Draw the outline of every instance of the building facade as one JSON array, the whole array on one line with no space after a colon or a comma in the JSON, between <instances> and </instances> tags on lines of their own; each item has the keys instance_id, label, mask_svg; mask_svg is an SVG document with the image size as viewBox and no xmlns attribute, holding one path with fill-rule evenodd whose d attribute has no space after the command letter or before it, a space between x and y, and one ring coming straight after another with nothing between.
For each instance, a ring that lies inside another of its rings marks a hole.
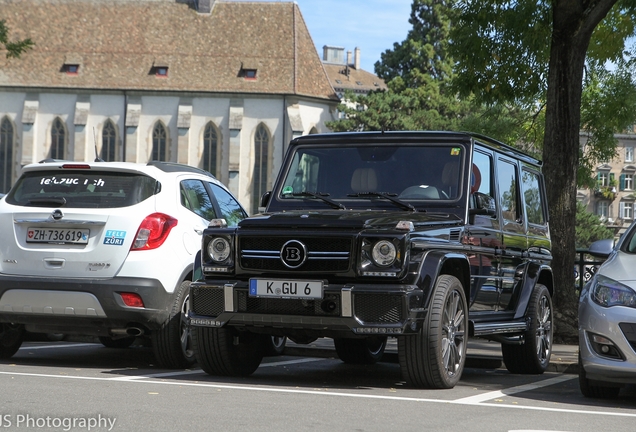
<instances>
[{"instance_id":1,"label":"building facade","mask_svg":"<svg viewBox=\"0 0 636 432\"><path fill-rule=\"evenodd\" d=\"M636 133L616 134L617 142L618 140L616 157L612 160L601 163L596 167L596 185L594 189L580 189L577 194L577 199L585 205L588 211L597 214L602 221L618 235L622 234L634 219L636 207L636 157L635 153L636 147ZM586 138L583 134L580 140L584 150Z\"/></svg>"},{"instance_id":2,"label":"building facade","mask_svg":"<svg viewBox=\"0 0 636 432\"><path fill-rule=\"evenodd\" d=\"M18 59L7 59L0 51L0 192L7 192L24 165L49 158L82 161L101 159L144 163L154 159L198 166L211 172L230 188L249 212L256 212L261 194L269 189L281 165L287 143L296 136L328 131L324 122L333 120L339 100L316 51L297 4L289 2L247 2L200 0L0 0L0 9L10 31L9 40L31 38L36 46Z\"/></svg>"}]
</instances>

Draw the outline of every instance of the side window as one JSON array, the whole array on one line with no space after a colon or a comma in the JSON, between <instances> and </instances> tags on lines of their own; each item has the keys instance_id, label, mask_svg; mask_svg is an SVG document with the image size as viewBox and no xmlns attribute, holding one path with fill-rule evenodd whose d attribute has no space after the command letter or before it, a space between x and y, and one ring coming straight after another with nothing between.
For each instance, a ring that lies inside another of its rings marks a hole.
<instances>
[{"instance_id":1,"label":"side window","mask_svg":"<svg viewBox=\"0 0 636 432\"><path fill-rule=\"evenodd\" d=\"M202 181L198 180L186 180L181 182L181 203L184 207L208 221L217 217L213 204L207 191Z\"/></svg>"},{"instance_id":2,"label":"side window","mask_svg":"<svg viewBox=\"0 0 636 432\"><path fill-rule=\"evenodd\" d=\"M497 178L499 190L499 200L504 220L510 221L518 223L521 220L520 215L518 189L518 175L516 166L509 162L500 159L498 162L498 173Z\"/></svg>"},{"instance_id":3,"label":"side window","mask_svg":"<svg viewBox=\"0 0 636 432\"><path fill-rule=\"evenodd\" d=\"M522 186L525 204L526 215L529 223L540 225L546 224L542 204L543 200L540 187L539 176L537 173L524 170L522 177Z\"/></svg>"},{"instance_id":4,"label":"side window","mask_svg":"<svg viewBox=\"0 0 636 432\"><path fill-rule=\"evenodd\" d=\"M223 217L226 220L228 227L233 227L237 226L239 222L247 216L247 215L241 206L228 191L213 183L208 183L212 190L216 199Z\"/></svg>"},{"instance_id":5,"label":"side window","mask_svg":"<svg viewBox=\"0 0 636 432\"><path fill-rule=\"evenodd\" d=\"M473 165L471 177L471 193L479 192L495 198L492 189L491 173L492 161L488 155L475 151L473 155Z\"/></svg>"}]
</instances>

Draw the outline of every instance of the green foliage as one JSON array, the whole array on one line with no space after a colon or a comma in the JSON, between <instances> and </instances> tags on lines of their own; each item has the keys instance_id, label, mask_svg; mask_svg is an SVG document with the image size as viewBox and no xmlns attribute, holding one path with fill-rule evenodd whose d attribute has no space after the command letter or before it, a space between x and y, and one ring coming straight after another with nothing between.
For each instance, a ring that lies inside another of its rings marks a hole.
<instances>
[{"instance_id":1,"label":"green foliage","mask_svg":"<svg viewBox=\"0 0 636 432\"><path fill-rule=\"evenodd\" d=\"M593 241L610 238L613 238L614 234L612 230L608 229L601 221L597 215L586 210L585 206L581 203L577 201L576 226L575 243L577 248L588 248Z\"/></svg>"},{"instance_id":2,"label":"green foliage","mask_svg":"<svg viewBox=\"0 0 636 432\"><path fill-rule=\"evenodd\" d=\"M636 59L619 60L614 70L607 70L603 67L589 68L582 97L581 110L582 131L586 132L585 146L581 148L581 157L577 180L578 184L592 187L595 181L594 176L596 164L613 159L616 154L616 144L615 133L624 131L636 122Z\"/></svg>"},{"instance_id":3,"label":"green foliage","mask_svg":"<svg viewBox=\"0 0 636 432\"><path fill-rule=\"evenodd\" d=\"M0 20L0 44L4 45L4 46L7 51L6 58L19 58L21 54L32 48L34 46L34 42L30 38L11 42L9 42L8 37L8 33L9 29L7 28L5 20Z\"/></svg>"}]
</instances>

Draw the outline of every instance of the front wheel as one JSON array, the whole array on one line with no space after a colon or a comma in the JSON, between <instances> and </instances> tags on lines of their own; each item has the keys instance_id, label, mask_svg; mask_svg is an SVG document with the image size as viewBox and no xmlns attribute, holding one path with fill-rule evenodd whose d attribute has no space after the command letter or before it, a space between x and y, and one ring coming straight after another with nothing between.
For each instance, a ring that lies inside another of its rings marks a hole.
<instances>
[{"instance_id":1,"label":"front wheel","mask_svg":"<svg viewBox=\"0 0 636 432\"><path fill-rule=\"evenodd\" d=\"M186 318L189 306L189 301L190 281L183 281L177 291L171 313L167 322L159 329L151 333L153 352L159 365L165 368L176 369L183 369L192 366L196 360L195 354L193 349L190 329L187 325Z\"/></svg>"},{"instance_id":2,"label":"front wheel","mask_svg":"<svg viewBox=\"0 0 636 432\"><path fill-rule=\"evenodd\" d=\"M245 332L240 332L232 328L219 328L193 327L192 332L192 339L199 365L207 374L221 376L247 376L255 372L264 357L266 340L270 336Z\"/></svg>"},{"instance_id":3,"label":"front wheel","mask_svg":"<svg viewBox=\"0 0 636 432\"><path fill-rule=\"evenodd\" d=\"M339 358L344 362L350 364L375 364L381 359L386 347L388 337L374 336L362 339L356 339L338 338L334 339L335 348Z\"/></svg>"},{"instance_id":4,"label":"front wheel","mask_svg":"<svg viewBox=\"0 0 636 432\"><path fill-rule=\"evenodd\" d=\"M509 372L520 374L541 374L547 370L551 356L553 327L553 313L550 293L544 285L537 284L532 294L528 308L528 315L531 321L528 329L524 335L524 343L520 345L502 344L502 353L504 362Z\"/></svg>"},{"instance_id":5,"label":"front wheel","mask_svg":"<svg viewBox=\"0 0 636 432\"><path fill-rule=\"evenodd\" d=\"M7 359L13 356L19 350L24 338L24 326L19 324L7 323L0 323L0 359Z\"/></svg>"},{"instance_id":6,"label":"front wheel","mask_svg":"<svg viewBox=\"0 0 636 432\"><path fill-rule=\"evenodd\" d=\"M443 389L453 388L458 382L462 374L466 359L466 353L468 321L468 312L466 299L463 287L459 280L455 277L450 275L441 275L437 279L429 312L422 326L417 334L404 336L398 339L398 350L400 366L403 378L412 386L417 387Z\"/></svg>"}]
</instances>

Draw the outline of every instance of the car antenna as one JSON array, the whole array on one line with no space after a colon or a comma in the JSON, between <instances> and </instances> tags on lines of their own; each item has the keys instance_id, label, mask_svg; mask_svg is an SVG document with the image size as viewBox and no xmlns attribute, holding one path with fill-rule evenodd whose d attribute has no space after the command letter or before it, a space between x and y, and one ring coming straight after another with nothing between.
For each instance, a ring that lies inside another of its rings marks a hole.
<instances>
[{"instance_id":1,"label":"car antenna","mask_svg":"<svg viewBox=\"0 0 636 432\"><path fill-rule=\"evenodd\" d=\"M94 135L94 139L95 157L96 155L94 162L104 162L104 160L100 158L98 153L97 146L97 134L95 128L93 128Z\"/></svg>"}]
</instances>

